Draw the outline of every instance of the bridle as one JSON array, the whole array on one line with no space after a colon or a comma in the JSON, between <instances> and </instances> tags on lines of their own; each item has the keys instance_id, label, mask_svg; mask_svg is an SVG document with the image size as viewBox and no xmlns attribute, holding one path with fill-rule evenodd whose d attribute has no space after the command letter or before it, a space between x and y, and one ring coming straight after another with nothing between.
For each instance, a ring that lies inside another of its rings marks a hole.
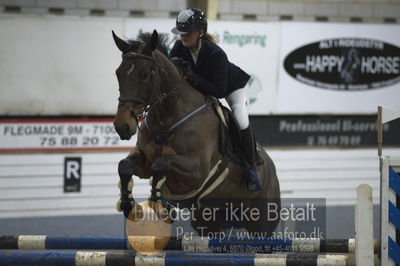
<instances>
[{"instance_id":1,"label":"bridle","mask_svg":"<svg viewBox=\"0 0 400 266\"><path fill-rule=\"evenodd\" d=\"M207 108L208 106L216 104L216 100L208 97L205 102L184 115L169 126L163 123L161 124L165 129L161 131L156 131L151 128L147 120L150 110L172 95L177 94L177 91L184 86L184 81L182 81L170 91L167 93L163 92L160 84L160 95L158 95L153 103L149 103L153 96L155 91L154 76L157 73L153 70L156 68L160 75L165 72L156 62L153 57L132 52L123 55L124 59L129 58L127 59L136 58L151 61L153 64L149 83L147 90L151 89L151 93L147 94L149 95L146 99L134 98L127 98L119 97L119 106L123 106L129 110L136 121L137 125L142 120L144 120L144 125L152 134L156 143L161 147L166 138L176 129L193 117ZM135 114L133 105L136 103L143 105L139 113L140 114Z\"/></svg>"},{"instance_id":2,"label":"bridle","mask_svg":"<svg viewBox=\"0 0 400 266\"><path fill-rule=\"evenodd\" d=\"M152 90L145 99L138 98L134 97L129 98L125 98L121 96L118 99L119 105L124 107L130 111L137 124L142 120L146 118L150 110L170 96L176 94L177 90L184 84L181 83L169 92L168 93L162 92L160 84L160 89L161 93L157 96L155 101L151 104L150 101L153 97L156 90L155 87L155 81L154 77L156 74L155 68L161 77L163 70L156 62L153 57L141 54L134 52L130 52L122 55L123 59L141 59L151 61L153 64L151 68L150 80L146 89L146 91ZM134 110L134 104L138 104L142 105L139 114L136 114ZM162 84L162 82L159 83Z\"/></svg>"}]
</instances>

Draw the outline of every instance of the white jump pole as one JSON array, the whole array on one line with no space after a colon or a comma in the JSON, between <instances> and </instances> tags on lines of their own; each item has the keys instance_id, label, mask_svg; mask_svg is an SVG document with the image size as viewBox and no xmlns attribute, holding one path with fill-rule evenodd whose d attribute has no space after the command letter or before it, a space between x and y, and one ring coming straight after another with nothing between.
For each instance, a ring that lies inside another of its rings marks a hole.
<instances>
[{"instance_id":1,"label":"white jump pole","mask_svg":"<svg viewBox=\"0 0 400 266\"><path fill-rule=\"evenodd\" d=\"M356 265L369 266L374 266L374 250L373 227L373 213L372 192L372 188L366 184L362 184L357 187L357 202L355 208L355 228L356 248L355 253L356 261Z\"/></svg>"}]
</instances>

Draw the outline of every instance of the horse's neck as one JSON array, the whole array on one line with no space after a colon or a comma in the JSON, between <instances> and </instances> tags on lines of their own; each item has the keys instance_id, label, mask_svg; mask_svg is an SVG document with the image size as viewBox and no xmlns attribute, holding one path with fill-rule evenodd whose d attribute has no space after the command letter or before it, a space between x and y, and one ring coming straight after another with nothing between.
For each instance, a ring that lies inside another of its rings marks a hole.
<instances>
[{"instance_id":1,"label":"horse's neck","mask_svg":"<svg viewBox=\"0 0 400 266\"><path fill-rule=\"evenodd\" d=\"M167 92L165 93L173 93L174 90L176 90L176 97L170 97L166 103L168 105L167 109L171 110L172 108L174 114L179 115L182 113L186 113L192 110L197 107L203 103L204 103L205 96L195 89L188 83L184 79L180 74L172 63L169 61L165 63L165 68L167 78L166 82L162 86Z\"/></svg>"},{"instance_id":2,"label":"horse's neck","mask_svg":"<svg viewBox=\"0 0 400 266\"><path fill-rule=\"evenodd\" d=\"M152 116L159 121L164 121L167 125L175 122L183 117L205 102L205 97L200 93L189 85L185 80L180 78L173 81L175 82L164 82L166 83L163 88L167 96L157 107ZM170 81L169 77L167 80Z\"/></svg>"}]
</instances>

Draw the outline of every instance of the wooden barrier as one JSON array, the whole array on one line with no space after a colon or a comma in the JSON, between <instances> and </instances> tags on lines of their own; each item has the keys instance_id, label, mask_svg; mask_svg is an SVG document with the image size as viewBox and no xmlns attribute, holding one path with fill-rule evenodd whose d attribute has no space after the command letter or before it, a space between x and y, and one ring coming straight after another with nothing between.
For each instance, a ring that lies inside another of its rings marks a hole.
<instances>
[{"instance_id":1,"label":"wooden barrier","mask_svg":"<svg viewBox=\"0 0 400 266\"><path fill-rule=\"evenodd\" d=\"M255 252L259 253L282 252L315 253L355 253L356 248L355 239L275 239L271 238L261 239L239 239L235 238L227 239L210 239L198 237L194 237L186 240L179 238L171 238L165 250L175 250L222 253L232 252L233 248L241 247L244 250L237 250L243 252ZM131 249L127 237L106 237L84 236L57 236L22 235L18 236L0 236L0 249L42 250L49 249L55 250L60 249L67 250L71 249L76 250L82 249L87 250L122 250ZM375 240L374 245L375 253L379 252L379 243Z\"/></svg>"},{"instance_id":2,"label":"wooden barrier","mask_svg":"<svg viewBox=\"0 0 400 266\"><path fill-rule=\"evenodd\" d=\"M357 187L357 201L355 211L355 219L356 247L357 245L356 254L356 264L364 266L374 266L374 251L373 228L373 215L372 192L372 188L368 185L362 184Z\"/></svg>"},{"instance_id":3,"label":"wooden barrier","mask_svg":"<svg viewBox=\"0 0 400 266\"><path fill-rule=\"evenodd\" d=\"M128 265L145 266L171 265L175 266L184 265L225 265L284 266L307 265L340 266L355 265L354 258L350 255L336 255L302 254L295 253L285 254L253 254L249 253L239 254L235 254L187 252L164 252L151 255L145 255L137 253L134 251L34 251L9 250L0 250L0 265L74 265L85 266L94 265L101 266Z\"/></svg>"}]
</instances>

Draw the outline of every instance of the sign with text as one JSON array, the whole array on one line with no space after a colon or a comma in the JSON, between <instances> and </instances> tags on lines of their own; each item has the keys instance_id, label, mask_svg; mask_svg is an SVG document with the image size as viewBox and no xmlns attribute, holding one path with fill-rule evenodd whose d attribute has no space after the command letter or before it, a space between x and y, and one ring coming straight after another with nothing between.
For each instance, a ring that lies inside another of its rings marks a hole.
<instances>
[{"instance_id":1,"label":"sign with text","mask_svg":"<svg viewBox=\"0 0 400 266\"><path fill-rule=\"evenodd\" d=\"M276 114L370 114L376 112L378 106L384 106L397 111L400 107L400 38L399 31L400 27L396 25L319 23L295 22L297 23L282 23L281 47L279 63L279 81Z\"/></svg>"},{"instance_id":2,"label":"sign with text","mask_svg":"<svg viewBox=\"0 0 400 266\"><path fill-rule=\"evenodd\" d=\"M378 89L387 86L393 85L400 81L400 48L384 42L372 39L354 38L336 38L323 40L307 45L295 50L286 57L284 62L284 66L287 73L300 82L319 88L331 90L348 90L352 91Z\"/></svg>"},{"instance_id":3,"label":"sign with text","mask_svg":"<svg viewBox=\"0 0 400 266\"><path fill-rule=\"evenodd\" d=\"M0 120L0 152L51 151L79 151L102 150L126 150L132 148L136 143L136 135L129 141L121 141L114 128L111 118L105 118L101 119L97 118L90 119L70 118L68 119L58 118L52 119L15 119L11 120L7 119Z\"/></svg>"},{"instance_id":4,"label":"sign with text","mask_svg":"<svg viewBox=\"0 0 400 266\"><path fill-rule=\"evenodd\" d=\"M250 118L255 134L257 140L263 147L346 147L350 148L365 147L376 147L377 143L376 115L346 115L340 116L336 115L324 116L311 115L305 116L255 116ZM383 126L383 137L385 146L400 146L400 120L388 123Z\"/></svg>"},{"instance_id":5,"label":"sign with text","mask_svg":"<svg viewBox=\"0 0 400 266\"><path fill-rule=\"evenodd\" d=\"M81 161L81 157L65 157L64 162L64 192L80 192L81 190L81 176L82 178L81 172L82 174L81 168L82 164Z\"/></svg>"}]
</instances>

